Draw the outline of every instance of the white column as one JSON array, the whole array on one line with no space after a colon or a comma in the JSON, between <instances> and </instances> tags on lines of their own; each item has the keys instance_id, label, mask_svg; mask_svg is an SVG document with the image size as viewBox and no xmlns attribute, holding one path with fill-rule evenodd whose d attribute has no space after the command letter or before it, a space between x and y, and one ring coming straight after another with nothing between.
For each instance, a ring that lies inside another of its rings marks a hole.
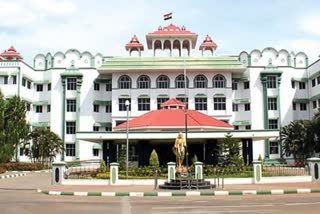
<instances>
[{"instance_id":1,"label":"white column","mask_svg":"<svg viewBox=\"0 0 320 214\"><path fill-rule=\"evenodd\" d=\"M259 183L261 182L262 174L262 161L253 161L253 169L254 175L253 180L254 178L253 182L255 183Z\"/></svg>"},{"instance_id":2,"label":"white column","mask_svg":"<svg viewBox=\"0 0 320 214\"><path fill-rule=\"evenodd\" d=\"M173 179L175 179L176 169L176 163L174 162L169 162L167 163L168 169L168 182L169 182Z\"/></svg>"},{"instance_id":3,"label":"white column","mask_svg":"<svg viewBox=\"0 0 320 214\"><path fill-rule=\"evenodd\" d=\"M51 183L53 185L61 184L63 183L66 166L66 163L64 162L55 162L52 164Z\"/></svg>"},{"instance_id":4,"label":"white column","mask_svg":"<svg viewBox=\"0 0 320 214\"><path fill-rule=\"evenodd\" d=\"M195 162L195 179L203 179L203 163L201 162L197 162L199 161Z\"/></svg>"},{"instance_id":5,"label":"white column","mask_svg":"<svg viewBox=\"0 0 320 214\"><path fill-rule=\"evenodd\" d=\"M119 171L119 164L117 163L110 163L110 185L115 185L117 184L119 179L118 175Z\"/></svg>"},{"instance_id":6,"label":"white column","mask_svg":"<svg viewBox=\"0 0 320 214\"><path fill-rule=\"evenodd\" d=\"M307 159L308 165L310 170L310 174L312 177L312 181L320 181L320 158L314 157L312 158Z\"/></svg>"}]
</instances>

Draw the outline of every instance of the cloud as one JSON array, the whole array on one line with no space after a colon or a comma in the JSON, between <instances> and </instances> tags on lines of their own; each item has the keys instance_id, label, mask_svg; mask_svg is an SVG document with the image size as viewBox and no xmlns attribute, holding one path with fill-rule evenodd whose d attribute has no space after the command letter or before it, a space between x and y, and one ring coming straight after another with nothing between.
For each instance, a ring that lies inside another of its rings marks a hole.
<instances>
[{"instance_id":1,"label":"cloud","mask_svg":"<svg viewBox=\"0 0 320 214\"><path fill-rule=\"evenodd\" d=\"M308 16L301 18L301 21L299 21L299 25L301 30L306 33L315 35L320 36L320 15L310 15L312 16Z\"/></svg>"}]
</instances>

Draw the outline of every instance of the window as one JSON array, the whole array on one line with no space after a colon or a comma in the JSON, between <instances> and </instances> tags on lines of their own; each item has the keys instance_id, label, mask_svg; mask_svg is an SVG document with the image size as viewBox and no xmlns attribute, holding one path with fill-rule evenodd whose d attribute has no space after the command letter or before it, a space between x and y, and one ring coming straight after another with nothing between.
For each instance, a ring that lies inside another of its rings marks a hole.
<instances>
[{"instance_id":1,"label":"window","mask_svg":"<svg viewBox=\"0 0 320 214\"><path fill-rule=\"evenodd\" d=\"M77 79L75 78L67 78L67 90L76 90L76 83Z\"/></svg>"},{"instance_id":2,"label":"window","mask_svg":"<svg viewBox=\"0 0 320 214\"><path fill-rule=\"evenodd\" d=\"M318 105L320 109L320 99L318 99Z\"/></svg>"},{"instance_id":3,"label":"window","mask_svg":"<svg viewBox=\"0 0 320 214\"><path fill-rule=\"evenodd\" d=\"M106 83L106 91L112 91L112 82L110 79L110 81Z\"/></svg>"},{"instance_id":4,"label":"window","mask_svg":"<svg viewBox=\"0 0 320 214\"><path fill-rule=\"evenodd\" d=\"M76 100L74 99L67 99L67 112L76 112Z\"/></svg>"},{"instance_id":5,"label":"window","mask_svg":"<svg viewBox=\"0 0 320 214\"><path fill-rule=\"evenodd\" d=\"M138 88L142 89L149 88L150 88L150 79L149 77L145 75L142 75L138 78L137 83Z\"/></svg>"},{"instance_id":6,"label":"window","mask_svg":"<svg viewBox=\"0 0 320 214\"><path fill-rule=\"evenodd\" d=\"M296 103L292 103L292 108L294 112L296 109Z\"/></svg>"},{"instance_id":7,"label":"window","mask_svg":"<svg viewBox=\"0 0 320 214\"><path fill-rule=\"evenodd\" d=\"M26 79L24 78L22 78L22 86L26 87L24 86L26 86Z\"/></svg>"},{"instance_id":8,"label":"window","mask_svg":"<svg viewBox=\"0 0 320 214\"><path fill-rule=\"evenodd\" d=\"M69 156L74 157L75 155L75 144L71 143L73 144L67 143L66 146L66 156Z\"/></svg>"},{"instance_id":9,"label":"window","mask_svg":"<svg viewBox=\"0 0 320 214\"><path fill-rule=\"evenodd\" d=\"M37 105L36 108L36 113L42 113L42 106L41 105Z\"/></svg>"},{"instance_id":10,"label":"window","mask_svg":"<svg viewBox=\"0 0 320 214\"><path fill-rule=\"evenodd\" d=\"M19 149L19 155L22 156L24 155L24 149L25 148L21 147Z\"/></svg>"},{"instance_id":11,"label":"window","mask_svg":"<svg viewBox=\"0 0 320 214\"><path fill-rule=\"evenodd\" d=\"M277 110L277 98L268 98L268 110Z\"/></svg>"},{"instance_id":12,"label":"window","mask_svg":"<svg viewBox=\"0 0 320 214\"><path fill-rule=\"evenodd\" d=\"M110 103L109 102L106 106L106 110L105 108L106 113L111 113L112 111L112 104Z\"/></svg>"},{"instance_id":13,"label":"window","mask_svg":"<svg viewBox=\"0 0 320 214\"><path fill-rule=\"evenodd\" d=\"M276 76L268 76L267 79L267 88L276 88L276 78L277 80Z\"/></svg>"},{"instance_id":14,"label":"window","mask_svg":"<svg viewBox=\"0 0 320 214\"><path fill-rule=\"evenodd\" d=\"M299 82L299 89L306 89L306 85L305 82Z\"/></svg>"},{"instance_id":15,"label":"window","mask_svg":"<svg viewBox=\"0 0 320 214\"><path fill-rule=\"evenodd\" d=\"M93 106L93 111L95 112L99 112L99 105L95 104Z\"/></svg>"},{"instance_id":16,"label":"window","mask_svg":"<svg viewBox=\"0 0 320 214\"><path fill-rule=\"evenodd\" d=\"M317 107L317 102L315 101L313 101L313 109L316 109Z\"/></svg>"},{"instance_id":17,"label":"window","mask_svg":"<svg viewBox=\"0 0 320 214\"><path fill-rule=\"evenodd\" d=\"M94 132L98 132L99 131L99 127L97 126L93 126L93 130Z\"/></svg>"},{"instance_id":18,"label":"window","mask_svg":"<svg viewBox=\"0 0 320 214\"><path fill-rule=\"evenodd\" d=\"M128 100L129 102L128 110L131 111L131 99L127 98L119 98L119 111L126 111L125 101Z\"/></svg>"},{"instance_id":19,"label":"window","mask_svg":"<svg viewBox=\"0 0 320 214\"><path fill-rule=\"evenodd\" d=\"M249 89L250 87L250 82L249 81L245 81L244 84L244 89Z\"/></svg>"},{"instance_id":20,"label":"window","mask_svg":"<svg viewBox=\"0 0 320 214\"><path fill-rule=\"evenodd\" d=\"M184 103L185 105L186 103L186 109L188 109L188 97L184 98L186 97L177 97L176 99Z\"/></svg>"},{"instance_id":21,"label":"window","mask_svg":"<svg viewBox=\"0 0 320 214\"><path fill-rule=\"evenodd\" d=\"M305 103L300 103L300 111L306 111L307 109L307 104Z\"/></svg>"},{"instance_id":22,"label":"window","mask_svg":"<svg viewBox=\"0 0 320 214\"><path fill-rule=\"evenodd\" d=\"M232 110L233 112L237 112L238 110L238 104L233 103L232 106Z\"/></svg>"},{"instance_id":23,"label":"window","mask_svg":"<svg viewBox=\"0 0 320 214\"><path fill-rule=\"evenodd\" d=\"M214 76L213 79L213 88L225 88L226 86L226 81L225 77L219 74L219 75Z\"/></svg>"},{"instance_id":24,"label":"window","mask_svg":"<svg viewBox=\"0 0 320 214\"><path fill-rule=\"evenodd\" d=\"M118 83L118 87L121 89L127 89L131 88L131 80L129 76L125 75L124 75L120 77Z\"/></svg>"},{"instance_id":25,"label":"window","mask_svg":"<svg viewBox=\"0 0 320 214\"><path fill-rule=\"evenodd\" d=\"M157 79L157 88L169 88L170 86L170 82L169 78L165 75L160 75Z\"/></svg>"},{"instance_id":26,"label":"window","mask_svg":"<svg viewBox=\"0 0 320 214\"><path fill-rule=\"evenodd\" d=\"M159 98L161 97L157 98L157 109L161 109L161 103L163 103L167 101L168 100L170 99L167 97L163 97Z\"/></svg>"},{"instance_id":27,"label":"window","mask_svg":"<svg viewBox=\"0 0 320 214\"><path fill-rule=\"evenodd\" d=\"M51 84L50 82L47 86L47 90L50 91L51 91Z\"/></svg>"},{"instance_id":28,"label":"window","mask_svg":"<svg viewBox=\"0 0 320 214\"><path fill-rule=\"evenodd\" d=\"M276 141L271 141L269 145L270 149L270 154L279 154L279 143Z\"/></svg>"},{"instance_id":29,"label":"window","mask_svg":"<svg viewBox=\"0 0 320 214\"><path fill-rule=\"evenodd\" d=\"M13 75L15 76L12 76L12 84L17 84L17 76Z\"/></svg>"},{"instance_id":30,"label":"window","mask_svg":"<svg viewBox=\"0 0 320 214\"><path fill-rule=\"evenodd\" d=\"M247 103L243 106L245 107L245 111L250 111L250 103Z\"/></svg>"},{"instance_id":31,"label":"window","mask_svg":"<svg viewBox=\"0 0 320 214\"><path fill-rule=\"evenodd\" d=\"M197 98L196 96L195 101L195 109L198 110L207 110L207 99L206 97L200 98L199 97Z\"/></svg>"},{"instance_id":32,"label":"window","mask_svg":"<svg viewBox=\"0 0 320 214\"><path fill-rule=\"evenodd\" d=\"M251 130L251 125L246 125L245 128L247 130Z\"/></svg>"},{"instance_id":33,"label":"window","mask_svg":"<svg viewBox=\"0 0 320 214\"><path fill-rule=\"evenodd\" d=\"M216 97L214 99L214 110L226 110L226 98Z\"/></svg>"},{"instance_id":34,"label":"window","mask_svg":"<svg viewBox=\"0 0 320 214\"><path fill-rule=\"evenodd\" d=\"M8 76L4 76L4 84L8 84Z\"/></svg>"},{"instance_id":35,"label":"window","mask_svg":"<svg viewBox=\"0 0 320 214\"><path fill-rule=\"evenodd\" d=\"M312 79L312 87L315 87L316 85L316 79Z\"/></svg>"},{"instance_id":36,"label":"window","mask_svg":"<svg viewBox=\"0 0 320 214\"><path fill-rule=\"evenodd\" d=\"M105 129L105 131L109 132L112 131L112 127L110 126L106 126Z\"/></svg>"},{"instance_id":37,"label":"window","mask_svg":"<svg viewBox=\"0 0 320 214\"><path fill-rule=\"evenodd\" d=\"M138 98L138 111L149 111L150 109L150 98Z\"/></svg>"},{"instance_id":38,"label":"window","mask_svg":"<svg viewBox=\"0 0 320 214\"><path fill-rule=\"evenodd\" d=\"M278 120L276 119L270 119L269 122L269 129L278 129Z\"/></svg>"},{"instance_id":39,"label":"window","mask_svg":"<svg viewBox=\"0 0 320 214\"><path fill-rule=\"evenodd\" d=\"M235 131L236 130L239 130L239 126L234 126Z\"/></svg>"},{"instance_id":40,"label":"window","mask_svg":"<svg viewBox=\"0 0 320 214\"><path fill-rule=\"evenodd\" d=\"M207 88L207 78L203 75L197 75L194 80L194 87L197 88Z\"/></svg>"},{"instance_id":41,"label":"window","mask_svg":"<svg viewBox=\"0 0 320 214\"><path fill-rule=\"evenodd\" d=\"M238 88L238 83L236 81L232 81L232 90L237 90Z\"/></svg>"},{"instance_id":42,"label":"window","mask_svg":"<svg viewBox=\"0 0 320 214\"><path fill-rule=\"evenodd\" d=\"M317 79L317 83L319 86L320 82L320 76L318 76Z\"/></svg>"},{"instance_id":43,"label":"window","mask_svg":"<svg viewBox=\"0 0 320 214\"><path fill-rule=\"evenodd\" d=\"M51 112L51 105L47 105L47 112Z\"/></svg>"},{"instance_id":44,"label":"window","mask_svg":"<svg viewBox=\"0 0 320 214\"><path fill-rule=\"evenodd\" d=\"M295 87L295 81L292 80L291 83L292 88L294 89Z\"/></svg>"},{"instance_id":45,"label":"window","mask_svg":"<svg viewBox=\"0 0 320 214\"><path fill-rule=\"evenodd\" d=\"M30 103L26 103L26 107L27 111L30 111L31 109L31 104Z\"/></svg>"},{"instance_id":46,"label":"window","mask_svg":"<svg viewBox=\"0 0 320 214\"><path fill-rule=\"evenodd\" d=\"M93 156L95 157L99 157L99 149L95 149L94 147L93 152Z\"/></svg>"},{"instance_id":47,"label":"window","mask_svg":"<svg viewBox=\"0 0 320 214\"><path fill-rule=\"evenodd\" d=\"M95 82L94 83L94 89L95 91L99 91L100 89L100 84Z\"/></svg>"},{"instance_id":48,"label":"window","mask_svg":"<svg viewBox=\"0 0 320 214\"><path fill-rule=\"evenodd\" d=\"M36 84L36 91L38 92L43 91L43 85L41 84Z\"/></svg>"},{"instance_id":49,"label":"window","mask_svg":"<svg viewBox=\"0 0 320 214\"><path fill-rule=\"evenodd\" d=\"M69 134L75 134L76 132L76 122L74 121L70 121L66 122L66 133Z\"/></svg>"},{"instance_id":50,"label":"window","mask_svg":"<svg viewBox=\"0 0 320 214\"><path fill-rule=\"evenodd\" d=\"M27 81L27 88L30 89L31 89L31 81Z\"/></svg>"},{"instance_id":51,"label":"window","mask_svg":"<svg viewBox=\"0 0 320 214\"><path fill-rule=\"evenodd\" d=\"M184 75L180 74L182 75L177 76L175 80L175 87L178 88L185 88L185 82ZM187 89L189 86L189 82L188 77L186 80L187 84Z\"/></svg>"}]
</instances>

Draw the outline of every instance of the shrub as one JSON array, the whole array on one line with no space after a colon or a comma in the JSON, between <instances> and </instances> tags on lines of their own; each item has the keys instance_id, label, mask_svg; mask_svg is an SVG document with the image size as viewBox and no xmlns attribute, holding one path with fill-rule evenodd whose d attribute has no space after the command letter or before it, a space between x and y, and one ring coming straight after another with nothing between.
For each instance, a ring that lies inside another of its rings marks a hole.
<instances>
[{"instance_id":1,"label":"shrub","mask_svg":"<svg viewBox=\"0 0 320 214\"><path fill-rule=\"evenodd\" d=\"M7 163L4 163L0 165L1 168L2 166L5 170L10 171L28 171L41 170L45 167L41 164L39 163L35 163L17 162L11 162Z\"/></svg>"},{"instance_id":2,"label":"shrub","mask_svg":"<svg viewBox=\"0 0 320 214\"><path fill-rule=\"evenodd\" d=\"M102 173L106 173L107 172L107 168L104 160L102 160L100 164L100 172Z\"/></svg>"},{"instance_id":3,"label":"shrub","mask_svg":"<svg viewBox=\"0 0 320 214\"><path fill-rule=\"evenodd\" d=\"M1 167L0 168L0 174L5 173L6 172L5 168Z\"/></svg>"},{"instance_id":4,"label":"shrub","mask_svg":"<svg viewBox=\"0 0 320 214\"><path fill-rule=\"evenodd\" d=\"M96 176L97 179L109 179L110 177L110 173L108 172L104 172L106 173L98 173Z\"/></svg>"},{"instance_id":5,"label":"shrub","mask_svg":"<svg viewBox=\"0 0 320 214\"><path fill-rule=\"evenodd\" d=\"M154 169L158 169L159 167L159 161L158 156L155 150L153 148L153 152L152 150L149 160L149 166Z\"/></svg>"}]
</instances>

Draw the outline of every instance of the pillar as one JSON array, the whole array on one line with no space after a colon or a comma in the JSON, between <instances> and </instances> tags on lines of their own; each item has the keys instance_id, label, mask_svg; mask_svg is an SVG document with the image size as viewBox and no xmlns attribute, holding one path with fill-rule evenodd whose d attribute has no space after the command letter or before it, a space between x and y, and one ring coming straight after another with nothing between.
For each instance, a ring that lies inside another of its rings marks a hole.
<instances>
[{"instance_id":1,"label":"pillar","mask_svg":"<svg viewBox=\"0 0 320 214\"><path fill-rule=\"evenodd\" d=\"M259 183L261 182L262 174L262 161L253 161L253 183Z\"/></svg>"},{"instance_id":2,"label":"pillar","mask_svg":"<svg viewBox=\"0 0 320 214\"><path fill-rule=\"evenodd\" d=\"M114 162L112 163L110 163L110 185L115 185L117 184L119 179L118 175L119 171L119 164Z\"/></svg>"},{"instance_id":3,"label":"pillar","mask_svg":"<svg viewBox=\"0 0 320 214\"><path fill-rule=\"evenodd\" d=\"M64 162L55 162L52 164L51 183L53 185L61 184L59 185L61 185L64 179L64 175L66 167L66 163Z\"/></svg>"},{"instance_id":4,"label":"pillar","mask_svg":"<svg viewBox=\"0 0 320 214\"><path fill-rule=\"evenodd\" d=\"M62 96L63 94L62 101L62 116L61 133L63 144L63 148L65 148L65 124L66 126L65 121L65 109L66 103L65 105L66 99L65 100L66 96L66 78L65 76L61 76L62 86ZM65 157L65 153L64 149L61 153L61 161L64 161Z\"/></svg>"},{"instance_id":5,"label":"pillar","mask_svg":"<svg viewBox=\"0 0 320 214\"><path fill-rule=\"evenodd\" d=\"M195 179L203 179L203 163L201 162L197 162L199 161L195 162Z\"/></svg>"},{"instance_id":6,"label":"pillar","mask_svg":"<svg viewBox=\"0 0 320 214\"><path fill-rule=\"evenodd\" d=\"M174 179L175 179L176 169L176 163L174 162L169 162L167 163L168 169L168 182L169 182Z\"/></svg>"},{"instance_id":7,"label":"pillar","mask_svg":"<svg viewBox=\"0 0 320 214\"><path fill-rule=\"evenodd\" d=\"M314 157L312 158L308 158L307 160L310 171L310 175L312 176L312 181L318 181L319 183L320 179L320 175L319 173L320 167L320 158Z\"/></svg>"},{"instance_id":8,"label":"pillar","mask_svg":"<svg viewBox=\"0 0 320 214\"><path fill-rule=\"evenodd\" d=\"M81 90L82 80L82 76L78 76L77 78L76 85L76 132L78 132L80 127L80 102ZM79 160L80 158L80 148L79 139L76 139L76 159Z\"/></svg>"}]
</instances>

